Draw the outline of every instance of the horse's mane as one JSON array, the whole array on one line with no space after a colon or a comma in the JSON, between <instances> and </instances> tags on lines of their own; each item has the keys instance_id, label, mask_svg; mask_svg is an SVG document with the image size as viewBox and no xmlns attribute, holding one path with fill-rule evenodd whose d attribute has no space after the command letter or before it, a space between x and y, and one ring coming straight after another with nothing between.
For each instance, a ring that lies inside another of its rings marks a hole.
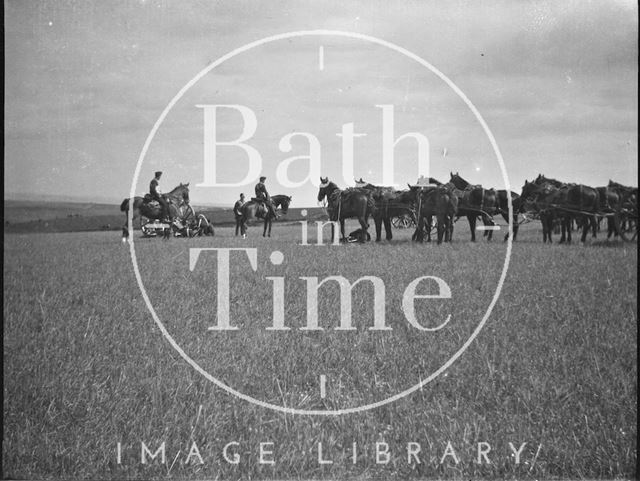
<instances>
[{"instance_id":1,"label":"horse's mane","mask_svg":"<svg viewBox=\"0 0 640 481\"><path fill-rule=\"evenodd\" d=\"M183 184L184 183L180 183L180 184L170 191L169 190L168 195L173 194L178 191L181 190L188 190L189 183Z\"/></svg>"}]
</instances>

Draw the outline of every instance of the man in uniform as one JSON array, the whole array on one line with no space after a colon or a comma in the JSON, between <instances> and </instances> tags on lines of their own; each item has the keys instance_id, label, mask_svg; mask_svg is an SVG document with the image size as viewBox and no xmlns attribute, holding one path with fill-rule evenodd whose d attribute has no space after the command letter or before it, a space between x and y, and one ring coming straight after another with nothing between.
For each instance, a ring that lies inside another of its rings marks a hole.
<instances>
[{"instance_id":1,"label":"man in uniform","mask_svg":"<svg viewBox=\"0 0 640 481\"><path fill-rule=\"evenodd\" d=\"M161 208L161 215L162 219L169 219L171 222L169 205L168 203L162 194L162 191L160 190L159 183L162 173L161 171L156 171L154 177L150 183L149 191L150 195L153 200L157 200L160 204Z\"/></svg>"},{"instance_id":2,"label":"man in uniform","mask_svg":"<svg viewBox=\"0 0 640 481\"><path fill-rule=\"evenodd\" d=\"M275 218L278 217L271 201L270 196L266 189L265 182L266 178L265 176L261 176L258 183L255 187L255 197L263 201L267 208L269 214Z\"/></svg>"},{"instance_id":3,"label":"man in uniform","mask_svg":"<svg viewBox=\"0 0 640 481\"><path fill-rule=\"evenodd\" d=\"M233 210L235 217L236 222L235 233L236 237L240 231L244 239L246 237L245 228L243 219L243 215L241 209L245 202L245 196L241 192L239 200L237 200L234 206Z\"/></svg>"}]
</instances>

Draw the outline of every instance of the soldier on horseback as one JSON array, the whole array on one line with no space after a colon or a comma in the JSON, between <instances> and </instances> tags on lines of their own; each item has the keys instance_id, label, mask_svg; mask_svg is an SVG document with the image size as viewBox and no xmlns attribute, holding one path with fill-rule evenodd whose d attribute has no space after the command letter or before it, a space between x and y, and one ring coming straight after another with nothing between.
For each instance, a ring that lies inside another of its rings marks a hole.
<instances>
[{"instance_id":1,"label":"soldier on horseback","mask_svg":"<svg viewBox=\"0 0 640 481\"><path fill-rule=\"evenodd\" d=\"M171 223L173 220L170 213L169 205L163 194L159 186L159 182L162 174L161 170L154 173L154 178L150 181L149 194L151 199L158 201L161 207L161 215L163 219L168 219Z\"/></svg>"},{"instance_id":2,"label":"soldier on horseback","mask_svg":"<svg viewBox=\"0 0 640 481\"><path fill-rule=\"evenodd\" d=\"M259 201L263 203L267 208L267 214L274 218L278 218L278 215L276 213L269 194L264 183L266 179L266 176L261 176L259 180L255 187L255 198Z\"/></svg>"}]
</instances>

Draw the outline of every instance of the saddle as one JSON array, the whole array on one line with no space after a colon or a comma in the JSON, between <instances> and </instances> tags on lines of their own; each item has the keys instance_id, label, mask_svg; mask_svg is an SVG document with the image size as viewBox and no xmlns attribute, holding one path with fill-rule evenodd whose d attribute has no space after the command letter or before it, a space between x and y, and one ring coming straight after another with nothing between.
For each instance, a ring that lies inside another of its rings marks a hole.
<instances>
[{"instance_id":1,"label":"saddle","mask_svg":"<svg viewBox=\"0 0 640 481\"><path fill-rule=\"evenodd\" d=\"M158 201L152 198L150 194L148 192L143 198L143 203L147 206L152 208L157 207L160 205Z\"/></svg>"},{"instance_id":2,"label":"saddle","mask_svg":"<svg viewBox=\"0 0 640 481\"><path fill-rule=\"evenodd\" d=\"M264 219L266 216L268 212L268 207L267 207L265 199L261 199L252 197L251 199L257 206L255 213L255 216L260 219Z\"/></svg>"}]
</instances>

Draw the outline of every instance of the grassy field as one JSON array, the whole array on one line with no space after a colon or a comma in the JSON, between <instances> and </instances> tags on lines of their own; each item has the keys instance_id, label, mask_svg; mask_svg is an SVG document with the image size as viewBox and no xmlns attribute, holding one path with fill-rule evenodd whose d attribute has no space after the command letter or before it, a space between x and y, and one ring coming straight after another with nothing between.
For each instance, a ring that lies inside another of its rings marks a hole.
<instances>
[{"instance_id":1,"label":"grassy field","mask_svg":"<svg viewBox=\"0 0 640 481\"><path fill-rule=\"evenodd\" d=\"M508 276L489 321L466 352L446 372L420 390L396 402L365 412L335 417L318 417L274 412L233 397L194 371L165 340L148 312L135 279L128 250L115 232L4 235L4 417L3 476L15 478L188 479L357 478L632 478L636 473L637 378L637 246L600 241L568 246L541 244L538 226L526 226L513 248ZM403 230L392 243L324 247L300 246L300 226L274 225L273 238L263 239L255 226L246 240L234 238L230 228L218 229L214 238L174 239L135 239L140 273L160 319L185 352L209 372L235 389L270 403L302 409L344 409L382 400L426 377L456 351L474 329L493 296L507 248L501 241L469 243L465 222L459 222L453 245L412 244ZM322 331L300 331L307 319L306 282L298 277L340 275L351 279L373 274L385 282L385 321L392 331L368 331L373 314L371 287L359 284L353 291L353 331L335 331L339 318L337 287L324 286L318 300ZM215 256L203 253L192 273L188 270L189 247L257 247L257 271L253 271L245 254L232 253L230 275L230 318L237 331L216 332L206 329L215 323L217 278ZM416 315L422 325L436 326L450 313L452 321L439 332L422 332L408 325L400 308L403 290L416 276L440 276L451 288L452 300L416 300ZM271 331L273 282L267 276L285 278L285 323L291 331ZM165 443L166 462L141 463L141 441L153 452ZM489 443L488 462L477 463L479 443ZM239 465L227 462L222 449L233 441L228 455L239 454ZM282 265L272 265L269 254L277 250L285 255ZM318 375L327 375L326 398L321 398ZM420 444L419 463L406 452L417 448ZM276 464L260 464L260 445L267 453L263 458ZM333 464L319 463L319 444L324 458ZM519 464L509 443L519 450ZM204 463L193 453L194 442Z\"/></svg>"}]
</instances>

